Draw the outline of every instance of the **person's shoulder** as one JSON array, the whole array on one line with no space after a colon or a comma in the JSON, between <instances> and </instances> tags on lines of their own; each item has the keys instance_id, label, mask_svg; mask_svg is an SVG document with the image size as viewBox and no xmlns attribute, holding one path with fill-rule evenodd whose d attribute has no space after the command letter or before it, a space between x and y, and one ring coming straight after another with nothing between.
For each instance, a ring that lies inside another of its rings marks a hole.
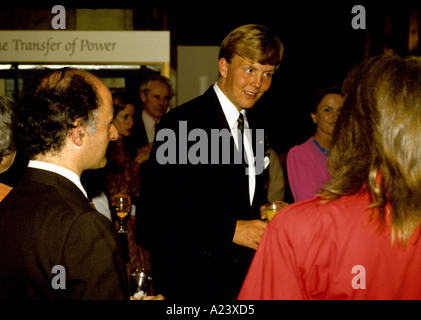
<instances>
[{"instance_id":1,"label":"person's shoulder","mask_svg":"<svg viewBox=\"0 0 421 320\"><path fill-rule=\"evenodd\" d=\"M306 158L313 153L313 147L314 143L312 142L313 138L309 138L309 139L302 143L294 146L288 151L287 155L287 159L295 158L300 157L304 157Z\"/></svg>"},{"instance_id":2,"label":"person's shoulder","mask_svg":"<svg viewBox=\"0 0 421 320\"><path fill-rule=\"evenodd\" d=\"M108 230L109 232L113 232L113 225L110 220L108 220L105 216L94 209L86 209L79 212L75 215L73 220L72 227L74 228L75 225L79 226L84 226L88 229L104 230Z\"/></svg>"},{"instance_id":3,"label":"person's shoulder","mask_svg":"<svg viewBox=\"0 0 421 320\"><path fill-rule=\"evenodd\" d=\"M58 175L53 177L52 174L47 182L32 180L27 180L13 188L9 196L4 199L6 206L6 201L11 206L21 208L18 210L29 210L28 216L32 216L33 221L39 224L60 230L63 234L83 215L96 215L101 216L96 210L92 208L88 201L79 188L67 179ZM101 217L93 218L96 220Z\"/></svg>"},{"instance_id":4,"label":"person's shoulder","mask_svg":"<svg viewBox=\"0 0 421 320\"><path fill-rule=\"evenodd\" d=\"M290 149L290 151L292 150L296 151L297 150L308 150L310 145L312 147L314 138L312 137L311 137L305 141L294 146Z\"/></svg>"},{"instance_id":5,"label":"person's shoulder","mask_svg":"<svg viewBox=\"0 0 421 320\"><path fill-rule=\"evenodd\" d=\"M32 180L26 180L25 183L20 185L15 188L20 198L24 198L33 199L33 202L37 204L37 208L41 206L41 204L47 203L51 204L41 211L48 212L52 212L63 220L69 223L80 214L96 212L90 204L86 197L78 186L67 178L59 174L52 172L46 171L41 173ZM42 174L44 176L43 180L39 179ZM36 173L41 172L36 169Z\"/></svg>"},{"instance_id":6,"label":"person's shoulder","mask_svg":"<svg viewBox=\"0 0 421 320\"><path fill-rule=\"evenodd\" d=\"M300 215L310 214L309 213L319 210L320 206L325 204L321 198L317 197L311 199L295 202L285 207L284 208L284 213L286 213L289 215L304 212Z\"/></svg>"},{"instance_id":7,"label":"person's shoulder","mask_svg":"<svg viewBox=\"0 0 421 320\"><path fill-rule=\"evenodd\" d=\"M165 123L173 121L187 120L201 118L205 117L207 112L211 112L213 111L209 108L214 105L218 100L213 88L211 86L205 93L186 102L168 111L163 117L161 121Z\"/></svg>"},{"instance_id":8,"label":"person's shoulder","mask_svg":"<svg viewBox=\"0 0 421 320\"><path fill-rule=\"evenodd\" d=\"M204 93L200 95L185 102L175 109L182 107L184 108L188 108L196 105L200 103L201 104L206 101L209 101L214 102L217 97L215 90L213 87L214 86L210 86Z\"/></svg>"},{"instance_id":9,"label":"person's shoulder","mask_svg":"<svg viewBox=\"0 0 421 320\"><path fill-rule=\"evenodd\" d=\"M306 230L312 230L322 223L324 219L323 216L328 216L327 212L331 209L329 209L330 203L324 202L319 196L311 199L296 202L284 207L271 221L273 227L278 228L282 228L290 231L299 228L301 231Z\"/></svg>"},{"instance_id":10,"label":"person's shoulder","mask_svg":"<svg viewBox=\"0 0 421 320\"><path fill-rule=\"evenodd\" d=\"M360 216L364 217L367 213L368 207L370 202L368 193L356 193L355 195L343 196L335 200L329 201L321 197L315 197L311 199L295 202L283 208L280 213L281 213L280 217L283 221L278 221L279 226L289 229L296 227L307 229L310 230L319 227L325 226L334 223L356 220L356 216ZM271 222L277 217L275 217Z\"/></svg>"}]
</instances>

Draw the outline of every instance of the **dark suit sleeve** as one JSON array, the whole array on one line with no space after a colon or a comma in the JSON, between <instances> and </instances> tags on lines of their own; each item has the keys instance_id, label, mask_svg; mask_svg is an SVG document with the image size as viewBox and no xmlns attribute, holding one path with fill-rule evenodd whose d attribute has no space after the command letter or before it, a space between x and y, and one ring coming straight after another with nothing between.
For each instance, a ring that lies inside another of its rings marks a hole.
<instances>
[{"instance_id":1,"label":"dark suit sleeve","mask_svg":"<svg viewBox=\"0 0 421 320\"><path fill-rule=\"evenodd\" d=\"M188 129L200 127L197 123L198 117L183 114L184 109L175 109L178 113L171 112L162 118L157 129L169 129L177 135L177 145L173 146L177 153L176 164L158 162L157 153L163 155L158 151L165 149L164 144L169 145L167 140L163 141L155 140L148 163L142 168L142 183L136 217L139 243L147 247L155 246L161 241L165 241L175 244L197 248L201 250L223 250L232 244L236 221L235 216L229 206L234 204L231 200L234 187L230 186L232 179L228 176L231 172L229 165L213 165L203 165L179 164L179 157L180 148L178 142L180 134L179 129L180 121L187 121ZM188 150L196 142L189 141Z\"/></svg>"},{"instance_id":2,"label":"dark suit sleeve","mask_svg":"<svg viewBox=\"0 0 421 320\"><path fill-rule=\"evenodd\" d=\"M79 215L70 228L63 255L65 263L67 291L70 299L128 299L129 295L125 268L121 258L117 240L111 223L96 212L89 212Z\"/></svg>"}]
</instances>

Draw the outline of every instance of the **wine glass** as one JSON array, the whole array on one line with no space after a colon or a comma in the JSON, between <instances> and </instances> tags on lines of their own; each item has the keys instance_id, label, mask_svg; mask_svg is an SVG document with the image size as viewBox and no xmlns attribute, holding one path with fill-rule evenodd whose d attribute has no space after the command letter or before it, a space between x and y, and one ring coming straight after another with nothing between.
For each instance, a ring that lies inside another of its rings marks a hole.
<instances>
[{"instance_id":1,"label":"wine glass","mask_svg":"<svg viewBox=\"0 0 421 320\"><path fill-rule=\"evenodd\" d=\"M272 219L279 210L285 206L289 204L283 201L275 201L273 202L268 203L265 205L265 209L268 222Z\"/></svg>"},{"instance_id":2,"label":"wine glass","mask_svg":"<svg viewBox=\"0 0 421 320\"><path fill-rule=\"evenodd\" d=\"M117 216L119 219L119 228L118 233L127 233L127 231L124 226L124 221L129 214L131 210L131 208L129 196L119 196L113 199L113 206L116 211Z\"/></svg>"},{"instance_id":3,"label":"wine glass","mask_svg":"<svg viewBox=\"0 0 421 320\"><path fill-rule=\"evenodd\" d=\"M152 281L152 272L140 266L136 266L138 267L133 268L130 275L130 295L136 300L143 300L145 297L149 288L150 288Z\"/></svg>"}]
</instances>

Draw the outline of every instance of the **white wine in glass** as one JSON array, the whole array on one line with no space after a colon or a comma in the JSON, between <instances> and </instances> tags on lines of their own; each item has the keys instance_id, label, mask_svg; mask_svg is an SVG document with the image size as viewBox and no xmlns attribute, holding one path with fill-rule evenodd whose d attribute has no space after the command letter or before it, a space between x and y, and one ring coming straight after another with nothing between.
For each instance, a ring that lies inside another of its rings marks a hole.
<instances>
[{"instance_id":1,"label":"white wine in glass","mask_svg":"<svg viewBox=\"0 0 421 320\"><path fill-rule=\"evenodd\" d=\"M119 228L118 233L127 233L127 231L124 227L124 221L125 219L129 214L131 210L130 202L128 196L121 196L114 199L114 205L113 205L116 211L117 216L119 219Z\"/></svg>"}]
</instances>

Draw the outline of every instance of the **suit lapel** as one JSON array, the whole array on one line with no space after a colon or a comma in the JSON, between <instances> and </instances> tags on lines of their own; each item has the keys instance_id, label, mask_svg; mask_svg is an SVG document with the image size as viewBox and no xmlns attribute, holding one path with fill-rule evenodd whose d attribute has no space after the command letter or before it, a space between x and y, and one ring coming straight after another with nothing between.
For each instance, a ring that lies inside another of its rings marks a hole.
<instances>
[{"instance_id":1,"label":"suit lapel","mask_svg":"<svg viewBox=\"0 0 421 320\"><path fill-rule=\"evenodd\" d=\"M203 97L207 102L205 107L202 109L208 114L209 120L206 121L214 128L211 129L222 129L224 128L230 130L229 126L224 113L221 105L212 85L204 94Z\"/></svg>"},{"instance_id":2,"label":"suit lapel","mask_svg":"<svg viewBox=\"0 0 421 320\"><path fill-rule=\"evenodd\" d=\"M236 165L234 153L238 152L233 138L231 136L230 141L230 164L227 168L227 177L232 177L225 180L232 182L232 192L237 192L242 200L238 202L242 204L239 208L238 206L237 219L250 219L249 192L249 186L248 175L246 175L247 164L244 159L245 159L244 150L242 150L241 158L242 162ZM205 94L209 94L209 109L212 116L211 121L214 125L218 124L218 129L224 129L231 130L228 123L218 98L212 86Z\"/></svg>"}]
</instances>

